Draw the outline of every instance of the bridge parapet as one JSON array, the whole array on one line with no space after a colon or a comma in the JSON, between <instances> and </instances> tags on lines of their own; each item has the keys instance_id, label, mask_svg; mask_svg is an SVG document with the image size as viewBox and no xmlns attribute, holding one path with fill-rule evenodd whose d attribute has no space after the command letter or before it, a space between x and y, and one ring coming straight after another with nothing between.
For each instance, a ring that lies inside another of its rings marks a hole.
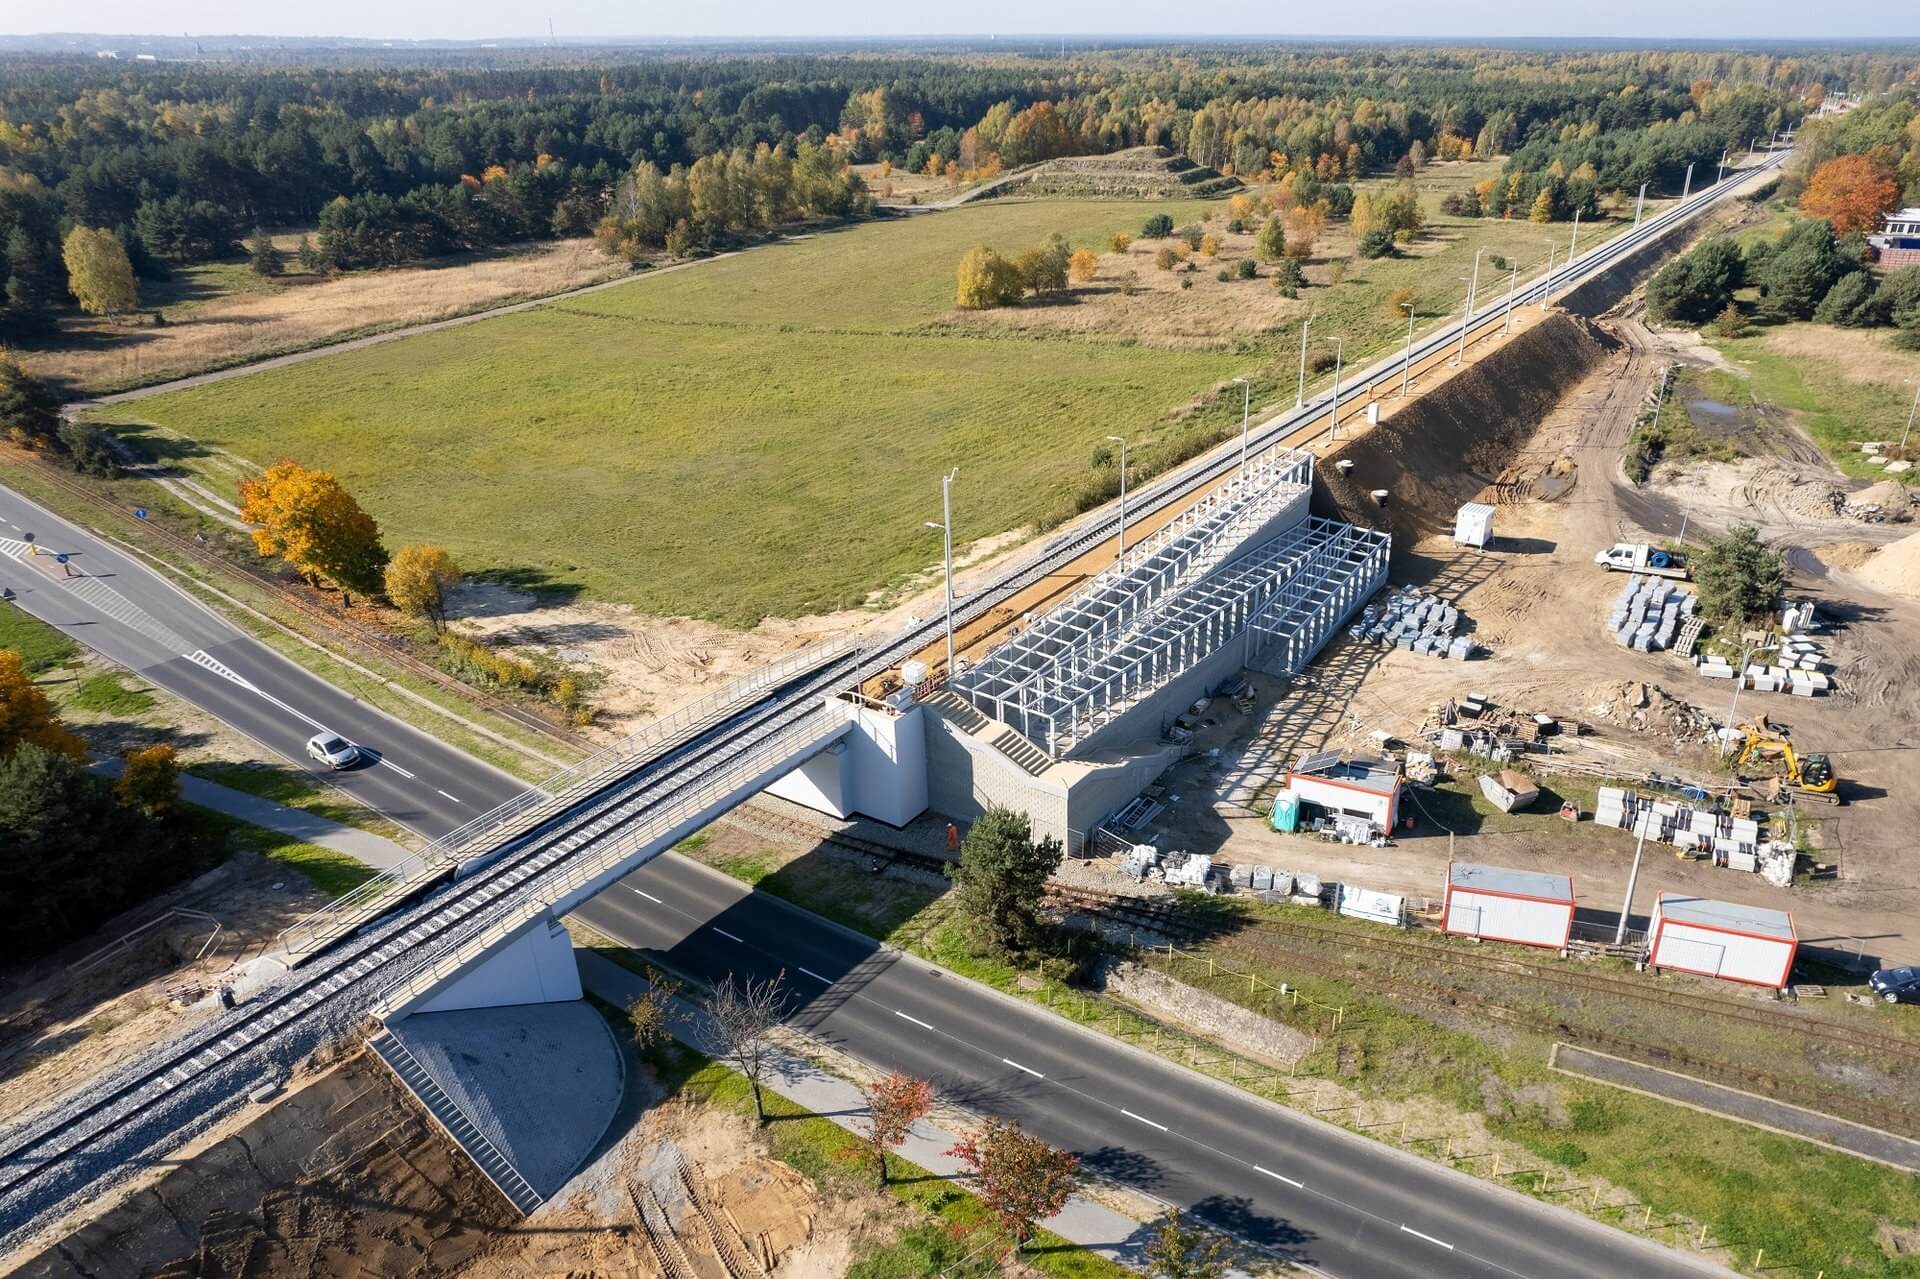
<instances>
[{"instance_id":1,"label":"bridge parapet","mask_svg":"<svg viewBox=\"0 0 1920 1279\"><path fill-rule=\"evenodd\" d=\"M500 911L475 911L476 918L427 958L395 977L385 990L374 1014L386 1020L414 1011L498 948L512 943L538 920L556 920L676 843L715 820L846 733L854 726L843 704L829 700L651 807L642 819L624 827L590 849L573 854L530 881L520 900Z\"/></svg>"},{"instance_id":2,"label":"bridge parapet","mask_svg":"<svg viewBox=\"0 0 1920 1279\"><path fill-rule=\"evenodd\" d=\"M448 874L464 877L504 854L517 839L652 760L722 722L739 707L786 682L857 651L858 641L842 637L803 649L755 671L563 769L430 844L284 929L278 938L292 967Z\"/></svg>"}]
</instances>

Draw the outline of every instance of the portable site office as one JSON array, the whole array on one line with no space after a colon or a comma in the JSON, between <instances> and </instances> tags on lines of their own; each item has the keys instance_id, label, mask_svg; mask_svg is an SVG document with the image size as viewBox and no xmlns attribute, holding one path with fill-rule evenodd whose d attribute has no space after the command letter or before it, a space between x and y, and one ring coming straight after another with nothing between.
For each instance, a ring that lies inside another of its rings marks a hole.
<instances>
[{"instance_id":1,"label":"portable site office","mask_svg":"<svg viewBox=\"0 0 1920 1279\"><path fill-rule=\"evenodd\" d=\"M1777 989L1787 985L1797 949L1797 939L1790 915L1783 911L1673 894L1661 894L1649 927L1649 965Z\"/></svg>"},{"instance_id":2,"label":"portable site office","mask_svg":"<svg viewBox=\"0 0 1920 1279\"><path fill-rule=\"evenodd\" d=\"M1575 901L1571 876L1450 862L1443 914L1444 932L1562 950L1569 941Z\"/></svg>"}]
</instances>

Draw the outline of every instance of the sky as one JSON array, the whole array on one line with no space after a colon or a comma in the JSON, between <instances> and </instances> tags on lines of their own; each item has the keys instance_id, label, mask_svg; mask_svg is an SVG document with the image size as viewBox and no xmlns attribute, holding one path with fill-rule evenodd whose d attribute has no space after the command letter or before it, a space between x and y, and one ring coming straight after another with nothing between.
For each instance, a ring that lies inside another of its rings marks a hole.
<instances>
[{"instance_id":1,"label":"sky","mask_svg":"<svg viewBox=\"0 0 1920 1279\"><path fill-rule=\"evenodd\" d=\"M1339 35L1463 38L1495 36L1583 36L1740 40L1806 37L1830 40L1920 34L1920 18L1906 3L1809 7L1803 0L1609 0L1602 4L1572 4L1550 0L1371 0L1365 4L1291 4L1262 0L1217 0L1203 9L1159 0L1101 0L1100 4L1034 0L974 0L962 6L901 4L898 0L733 0L720 4L625 4L610 0L286 0L71 0L61 4L30 5L21 0L0 10L0 31L11 34L78 32L368 37L378 39L544 37L549 18L561 40L606 37L980 35L1105 33L1238 36Z\"/></svg>"}]
</instances>

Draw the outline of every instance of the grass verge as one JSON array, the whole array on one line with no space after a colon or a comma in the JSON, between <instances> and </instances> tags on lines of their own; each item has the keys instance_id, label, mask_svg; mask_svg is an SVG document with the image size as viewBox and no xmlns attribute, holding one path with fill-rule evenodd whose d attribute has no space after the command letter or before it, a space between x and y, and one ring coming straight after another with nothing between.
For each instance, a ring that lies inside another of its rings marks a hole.
<instances>
[{"instance_id":1,"label":"grass verge","mask_svg":"<svg viewBox=\"0 0 1920 1279\"><path fill-rule=\"evenodd\" d=\"M209 830L219 833L224 839L227 853L250 852L267 858L306 878L316 890L330 898L337 898L373 876L374 871L356 859L333 850L305 843L275 831L235 819L211 810L188 805Z\"/></svg>"},{"instance_id":2,"label":"grass verge","mask_svg":"<svg viewBox=\"0 0 1920 1279\"><path fill-rule=\"evenodd\" d=\"M855 1260L846 1274L882 1279L937 1279L973 1245L950 1246L960 1235L988 1227L989 1213L978 1197L951 1182L891 1153L887 1154L888 1194L927 1215L928 1220ZM813 1180L825 1198L866 1185L871 1159L864 1144L852 1132L771 1090L763 1094L769 1122L759 1130L775 1156ZM668 1092L748 1117L754 1112L746 1077L682 1044L671 1042L654 1046L643 1055ZM1057 1279L1126 1279L1132 1272L1042 1229L1020 1258L1031 1269ZM628 1026L623 1011L596 999L602 1013L620 1029ZM620 962L625 949L614 947L608 956Z\"/></svg>"},{"instance_id":3,"label":"grass verge","mask_svg":"<svg viewBox=\"0 0 1920 1279\"><path fill-rule=\"evenodd\" d=\"M195 560L180 559L130 520L124 527L103 519L100 509L36 474L37 463L8 466L4 483L82 527L100 530L125 546L137 547L160 574L240 629L308 671L386 713L527 783L538 782L577 757L577 752L373 654L355 650L350 660L335 651L331 638L316 630L310 618L246 579ZM137 479L81 481L122 511L142 507L180 533L223 531L158 485ZM0 624L20 614L18 609L0 609ZM478 724L494 737L467 727Z\"/></svg>"},{"instance_id":4,"label":"grass verge","mask_svg":"<svg viewBox=\"0 0 1920 1279\"><path fill-rule=\"evenodd\" d=\"M13 650L21 655L23 668L30 675L35 675L73 661L79 654L79 646L57 629L39 620L12 603L0 603L0 648Z\"/></svg>"},{"instance_id":5,"label":"grass verge","mask_svg":"<svg viewBox=\"0 0 1920 1279\"><path fill-rule=\"evenodd\" d=\"M308 775L294 769L260 762L207 761L191 765L186 771L203 780L265 800L404 843L410 838L402 828L362 805L342 799L337 791L313 781Z\"/></svg>"},{"instance_id":6,"label":"grass verge","mask_svg":"<svg viewBox=\"0 0 1920 1279\"><path fill-rule=\"evenodd\" d=\"M1920 1259L1892 1254L1887 1232L1920 1228L1920 1178L1695 1111L1551 1072L1545 1066L1547 1040L1507 1027L1450 1025L1395 1005L1378 994L1391 984L1347 982L1269 966L1263 976L1301 991L1305 1004L1290 1010L1222 971L1209 983L1204 960L1177 973L1182 980L1321 1037L1301 1074L1337 1086L1342 1095L1322 1117L1380 1138L1379 1115L1394 1117L1420 1116L1404 1146L1528 1194L1676 1246L1701 1247L1736 1269L1747 1269L1762 1249L1768 1275L1844 1274L1889 1279L1920 1275ZM886 882L828 855L720 854L696 847L692 855L792 903L1186 1066L1313 1114L1322 1110L1318 1086L1298 1086L1269 1067L1173 1031L1106 999L1060 986L1045 967L1038 973L975 952L939 887L894 881L895 901L875 904ZM1531 1158L1496 1169L1486 1146L1452 1139L1477 1130L1521 1148ZM1316 1007L1345 1009L1336 1035ZM1232 964L1244 973L1248 962L1236 952Z\"/></svg>"}]
</instances>

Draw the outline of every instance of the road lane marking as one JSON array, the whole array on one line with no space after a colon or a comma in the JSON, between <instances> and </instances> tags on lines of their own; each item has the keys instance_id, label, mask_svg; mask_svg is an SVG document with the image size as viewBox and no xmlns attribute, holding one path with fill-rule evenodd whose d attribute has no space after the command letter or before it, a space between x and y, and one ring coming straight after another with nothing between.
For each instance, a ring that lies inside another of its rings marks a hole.
<instances>
[{"instance_id":1,"label":"road lane marking","mask_svg":"<svg viewBox=\"0 0 1920 1279\"><path fill-rule=\"evenodd\" d=\"M1454 1245L1445 1241L1438 1239L1414 1229L1409 1226L1402 1224L1399 1229L1404 1232L1449 1251L1454 1251Z\"/></svg>"},{"instance_id":2,"label":"road lane marking","mask_svg":"<svg viewBox=\"0 0 1920 1279\"><path fill-rule=\"evenodd\" d=\"M745 944L742 938L716 926L711 930L719 935L740 944Z\"/></svg>"},{"instance_id":3,"label":"road lane marking","mask_svg":"<svg viewBox=\"0 0 1920 1279\"><path fill-rule=\"evenodd\" d=\"M899 1010L895 1010L895 1015L916 1025L922 1028L930 1031L934 1029L930 1024L913 1017Z\"/></svg>"},{"instance_id":4,"label":"road lane marking","mask_svg":"<svg viewBox=\"0 0 1920 1279\"><path fill-rule=\"evenodd\" d=\"M1036 1078L1044 1078L1044 1075L1037 1071L1018 1062L1002 1057L1003 1063L1016 1069L1024 1072Z\"/></svg>"},{"instance_id":5,"label":"road lane marking","mask_svg":"<svg viewBox=\"0 0 1920 1279\"><path fill-rule=\"evenodd\" d=\"M387 767L398 773L403 777L409 780L416 780L415 775L407 770L393 763L384 757L378 759L380 765Z\"/></svg>"},{"instance_id":6,"label":"road lane marking","mask_svg":"<svg viewBox=\"0 0 1920 1279\"><path fill-rule=\"evenodd\" d=\"M796 966L796 971L805 976L829 986L833 984L832 980L827 978L804 967Z\"/></svg>"},{"instance_id":7,"label":"road lane marking","mask_svg":"<svg viewBox=\"0 0 1920 1279\"><path fill-rule=\"evenodd\" d=\"M438 794L455 803L461 802L457 797L441 789L436 788Z\"/></svg>"},{"instance_id":8,"label":"road lane marking","mask_svg":"<svg viewBox=\"0 0 1920 1279\"><path fill-rule=\"evenodd\" d=\"M1304 1188L1303 1183L1263 1167L1256 1164L1254 1168L1256 1172L1260 1173L1297 1189Z\"/></svg>"},{"instance_id":9,"label":"road lane marking","mask_svg":"<svg viewBox=\"0 0 1920 1279\"><path fill-rule=\"evenodd\" d=\"M664 904L660 899L645 891L629 886L630 890L648 900L657 904Z\"/></svg>"},{"instance_id":10,"label":"road lane marking","mask_svg":"<svg viewBox=\"0 0 1920 1279\"><path fill-rule=\"evenodd\" d=\"M1169 1131L1166 1125L1157 1122L1125 1109L1120 1112L1125 1116L1163 1132Z\"/></svg>"}]
</instances>

